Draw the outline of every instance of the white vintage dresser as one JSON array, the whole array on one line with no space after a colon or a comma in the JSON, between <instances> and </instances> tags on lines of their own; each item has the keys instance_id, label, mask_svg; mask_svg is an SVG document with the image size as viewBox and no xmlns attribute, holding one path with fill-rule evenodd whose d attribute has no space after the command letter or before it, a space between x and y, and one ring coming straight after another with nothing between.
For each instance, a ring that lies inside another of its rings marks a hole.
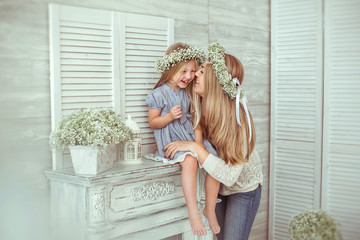
<instances>
[{"instance_id":1,"label":"white vintage dresser","mask_svg":"<svg viewBox=\"0 0 360 240\"><path fill-rule=\"evenodd\" d=\"M151 240L160 239L183 233L183 239L199 239L192 235L190 225L187 218L187 211L180 180L181 168L179 164L169 165L145 159L143 164L138 165L127 165L121 162L116 162L114 168L95 176L76 176L72 168L46 171L45 174L50 181L51 189L51 210L54 239L98 240L117 239L147 239ZM201 239L214 239L212 234L209 230L207 235ZM203 177L199 178L202 183Z\"/></svg>"}]
</instances>

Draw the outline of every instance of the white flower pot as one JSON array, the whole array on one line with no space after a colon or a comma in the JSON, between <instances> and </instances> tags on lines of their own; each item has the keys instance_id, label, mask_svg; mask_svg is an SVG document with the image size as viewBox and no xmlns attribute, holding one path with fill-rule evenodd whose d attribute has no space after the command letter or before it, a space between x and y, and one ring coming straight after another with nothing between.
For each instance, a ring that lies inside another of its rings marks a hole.
<instances>
[{"instance_id":1,"label":"white flower pot","mask_svg":"<svg viewBox=\"0 0 360 240\"><path fill-rule=\"evenodd\" d=\"M116 157L115 145L109 145L104 149L100 151L97 147L79 146L69 146L72 161L75 173L81 175L95 175L105 171L111 168Z\"/></svg>"}]
</instances>

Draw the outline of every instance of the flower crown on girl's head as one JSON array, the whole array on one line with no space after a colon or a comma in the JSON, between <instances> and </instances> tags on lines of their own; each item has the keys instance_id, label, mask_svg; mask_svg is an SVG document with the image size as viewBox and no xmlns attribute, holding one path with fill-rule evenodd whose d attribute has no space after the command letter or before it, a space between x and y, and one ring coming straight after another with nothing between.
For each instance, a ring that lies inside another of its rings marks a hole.
<instances>
[{"instance_id":1,"label":"flower crown on girl's head","mask_svg":"<svg viewBox=\"0 0 360 240\"><path fill-rule=\"evenodd\" d=\"M219 81L219 82L223 87L224 92L233 100L236 96L238 89L232 78L231 74L228 73L228 70L225 64L225 49L218 43L216 42L211 44L208 47L208 55L209 59L207 60L207 64L211 64Z\"/></svg>"},{"instance_id":2,"label":"flower crown on girl's head","mask_svg":"<svg viewBox=\"0 0 360 240\"><path fill-rule=\"evenodd\" d=\"M174 66L177 63L184 60L190 60L195 59L199 64L205 60L205 55L203 51L197 48L194 48L190 47L186 49L182 49L178 48L178 50L170 54L158 59L155 63L155 67L158 73L162 73L170 68L170 66Z\"/></svg>"}]
</instances>

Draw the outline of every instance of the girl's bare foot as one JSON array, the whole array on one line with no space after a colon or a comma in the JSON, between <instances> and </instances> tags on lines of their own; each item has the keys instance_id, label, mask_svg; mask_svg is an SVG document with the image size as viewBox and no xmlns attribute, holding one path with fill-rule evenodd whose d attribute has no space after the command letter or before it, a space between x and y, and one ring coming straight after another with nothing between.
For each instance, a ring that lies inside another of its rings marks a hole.
<instances>
[{"instance_id":1,"label":"girl's bare foot","mask_svg":"<svg viewBox=\"0 0 360 240\"><path fill-rule=\"evenodd\" d=\"M207 234L207 232L204 226L199 213L198 211L191 211L193 212L189 212L189 218L192 230L192 231L194 235L203 236Z\"/></svg>"},{"instance_id":2,"label":"girl's bare foot","mask_svg":"<svg viewBox=\"0 0 360 240\"><path fill-rule=\"evenodd\" d=\"M211 229L215 235L219 233L220 231L220 226L219 226L215 212L216 211L210 211L205 208L204 208L203 212L204 216L208 219L209 225Z\"/></svg>"}]
</instances>

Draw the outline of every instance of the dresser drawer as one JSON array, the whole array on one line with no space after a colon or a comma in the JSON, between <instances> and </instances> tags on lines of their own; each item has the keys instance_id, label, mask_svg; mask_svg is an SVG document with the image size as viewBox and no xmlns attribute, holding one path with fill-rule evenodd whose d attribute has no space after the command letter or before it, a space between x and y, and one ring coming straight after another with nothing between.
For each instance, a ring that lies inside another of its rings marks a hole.
<instances>
[{"instance_id":1,"label":"dresser drawer","mask_svg":"<svg viewBox=\"0 0 360 240\"><path fill-rule=\"evenodd\" d=\"M156 239L162 239L166 237L178 234L185 232L191 231L190 224L187 217L187 209L185 205L184 206L157 212L152 214L139 216L139 217L126 220L108 223L108 229L107 233L108 239L119 240L132 240L147 239L151 240Z\"/></svg>"},{"instance_id":2,"label":"dresser drawer","mask_svg":"<svg viewBox=\"0 0 360 240\"><path fill-rule=\"evenodd\" d=\"M108 213L109 221L120 221L141 216L154 214L155 213L169 209L178 208L185 205L185 200L182 193L180 173L174 173L173 175L161 176L161 177L144 180L140 180L135 182L120 184L114 184L108 191L108 200L109 198Z\"/></svg>"}]
</instances>

